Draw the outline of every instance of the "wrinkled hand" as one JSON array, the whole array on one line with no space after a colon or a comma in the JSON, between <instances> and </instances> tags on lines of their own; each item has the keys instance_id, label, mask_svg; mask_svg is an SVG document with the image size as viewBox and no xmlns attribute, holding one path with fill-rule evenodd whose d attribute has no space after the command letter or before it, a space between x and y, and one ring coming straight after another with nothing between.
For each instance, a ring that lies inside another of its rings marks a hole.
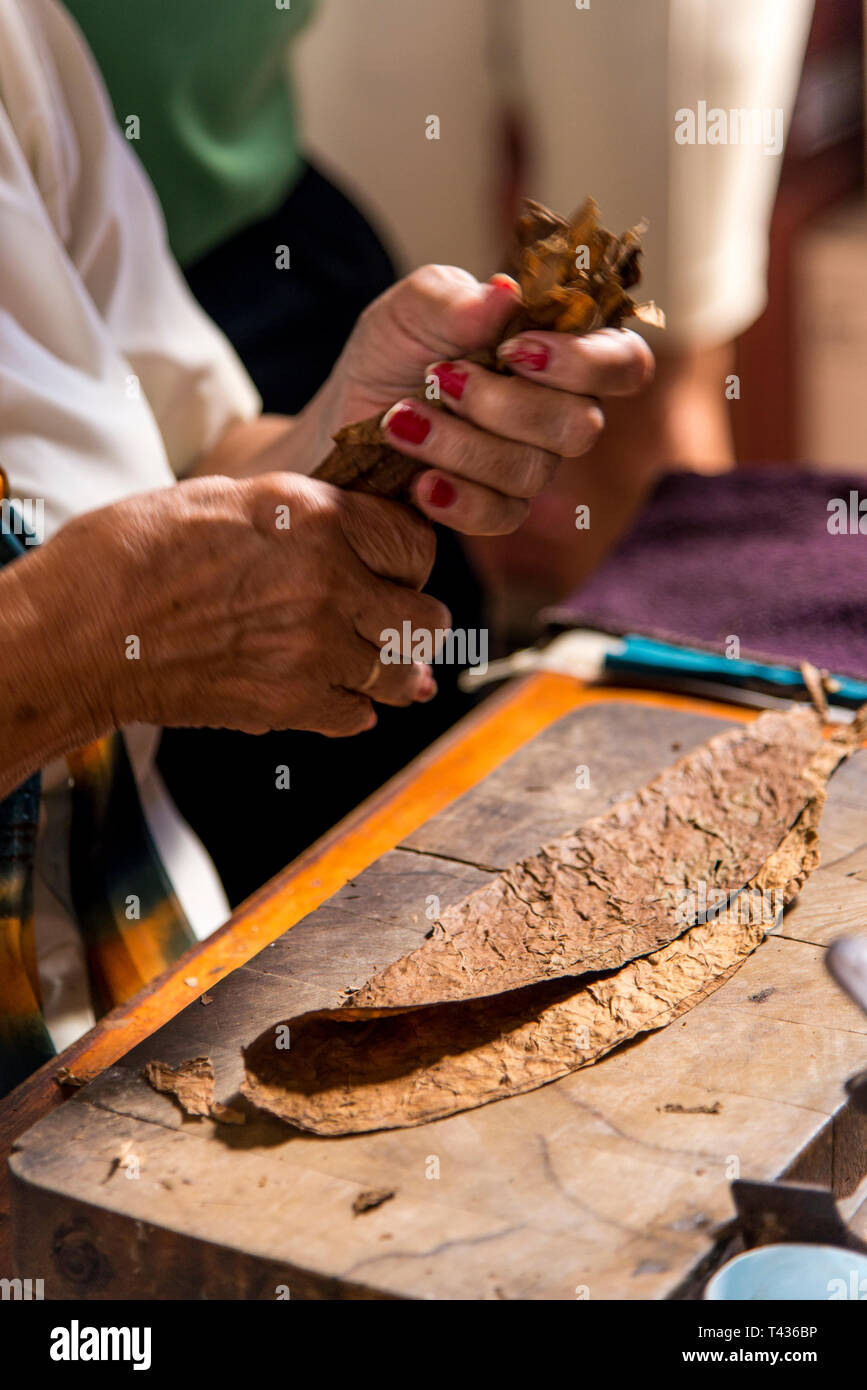
<instances>
[{"instance_id":1,"label":"wrinkled hand","mask_svg":"<svg viewBox=\"0 0 867 1390\"><path fill-rule=\"evenodd\" d=\"M252 733L291 728L342 736L362 731L376 722L370 699L400 706L430 698L436 689L427 668L419 663L387 665L380 661L380 633L409 621L414 629L449 628L449 613L434 599L417 591L429 574L435 546L430 526L408 508L373 497L348 494L298 475L279 473L237 482L219 476L193 480L77 517L28 561L31 590L40 584L82 616L80 625L55 639L65 647L64 669L86 685L95 728L141 720L154 724L224 726Z\"/></svg>"},{"instance_id":2,"label":"wrinkled hand","mask_svg":"<svg viewBox=\"0 0 867 1390\"><path fill-rule=\"evenodd\" d=\"M600 397L632 395L653 379L653 355L644 340L630 331L607 329L582 337L533 330L510 340L499 349L516 375L499 375L464 359L495 340L514 310L518 287L506 275L484 283L454 267L426 266L404 279L369 306L358 323L324 393L328 400L329 432L394 405L382 424L393 447L430 465L413 483L413 501L426 516L462 532L496 535L514 530L526 516L528 500L544 488L561 458L575 458L590 449L604 426ZM438 380L443 411L409 395L431 376Z\"/></svg>"}]
</instances>

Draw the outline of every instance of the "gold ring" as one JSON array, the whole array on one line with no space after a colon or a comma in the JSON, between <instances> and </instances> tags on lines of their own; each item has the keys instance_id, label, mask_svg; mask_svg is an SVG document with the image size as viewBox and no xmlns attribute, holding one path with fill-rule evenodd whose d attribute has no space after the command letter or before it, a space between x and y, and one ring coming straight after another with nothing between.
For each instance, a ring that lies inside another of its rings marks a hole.
<instances>
[{"instance_id":1,"label":"gold ring","mask_svg":"<svg viewBox=\"0 0 867 1390\"><path fill-rule=\"evenodd\" d=\"M358 693L365 694L369 693L375 686L380 676L382 664L380 657L376 656L370 674L363 684L356 688Z\"/></svg>"}]
</instances>

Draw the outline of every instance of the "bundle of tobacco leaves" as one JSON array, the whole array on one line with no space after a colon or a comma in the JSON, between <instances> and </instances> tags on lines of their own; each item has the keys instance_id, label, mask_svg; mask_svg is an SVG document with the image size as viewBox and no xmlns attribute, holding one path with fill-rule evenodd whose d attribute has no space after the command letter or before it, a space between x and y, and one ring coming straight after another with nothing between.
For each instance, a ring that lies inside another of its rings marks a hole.
<instances>
[{"instance_id":1,"label":"bundle of tobacco leaves","mask_svg":"<svg viewBox=\"0 0 867 1390\"><path fill-rule=\"evenodd\" d=\"M470 359L495 370L509 373L508 363L497 361L496 346L515 334L536 328L582 335L603 327L620 327L630 316L654 326L664 326L664 315L651 303L637 305L628 292L640 279L641 237L646 227L642 223L618 237L600 226L598 205L589 197L568 222L532 199L525 201L516 229L510 267L521 289L521 300L497 342ZM335 447L313 476L346 489L372 492L389 497L405 497L411 481L424 465L401 454L387 443L380 428L382 414L344 427L334 438Z\"/></svg>"},{"instance_id":2,"label":"bundle of tobacco leaves","mask_svg":"<svg viewBox=\"0 0 867 1390\"><path fill-rule=\"evenodd\" d=\"M530 1090L591 1063L628 1038L666 1025L718 988L757 946L818 863L817 830L830 775L867 735L867 705L852 724L824 739L820 716L810 708L762 715L754 724L721 734L664 772L635 796L506 871L442 915L432 936L422 946L375 976L340 1009L314 1011L290 1020L291 1050L277 1050L272 1027L246 1048L245 1096L258 1106L301 1128L328 1135L414 1125ZM735 900L724 916L684 915L677 906L701 882Z\"/></svg>"}]
</instances>

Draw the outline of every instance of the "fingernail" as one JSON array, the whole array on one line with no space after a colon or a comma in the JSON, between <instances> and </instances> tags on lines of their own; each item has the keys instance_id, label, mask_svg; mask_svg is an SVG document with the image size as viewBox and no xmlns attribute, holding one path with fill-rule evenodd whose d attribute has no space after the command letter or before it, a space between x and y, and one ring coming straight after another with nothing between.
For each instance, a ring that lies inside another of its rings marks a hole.
<instances>
[{"instance_id":1,"label":"fingernail","mask_svg":"<svg viewBox=\"0 0 867 1390\"><path fill-rule=\"evenodd\" d=\"M429 668L425 668L424 674L419 683L415 697L417 702L425 703L433 699L437 692L437 685Z\"/></svg>"},{"instance_id":2,"label":"fingernail","mask_svg":"<svg viewBox=\"0 0 867 1390\"><path fill-rule=\"evenodd\" d=\"M491 276L488 283L499 289L507 289L514 295L520 295L520 287L514 278L502 272L498 272Z\"/></svg>"},{"instance_id":3,"label":"fingernail","mask_svg":"<svg viewBox=\"0 0 867 1390\"><path fill-rule=\"evenodd\" d=\"M542 371L547 366L550 354L547 345L537 340L522 338L513 338L500 345L496 355L511 363L524 366L532 371Z\"/></svg>"},{"instance_id":4,"label":"fingernail","mask_svg":"<svg viewBox=\"0 0 867 1390\"><path fill-rule=\"evenodd\" d=\"M431 429L431 421L419 413L408 403L398 403L390 409L381 421L381 428L402 441L417 445L424 441Z\"/></svg>"},{"instance_id":5,"label":"fingernail","mask_svg":"<svg viewBox=\"0 0 867 1390\"><path fill-rule=\"evenodd\" d=\"M442 362L432 367L428 373L437 379L443 392L447 395L458 400L462 397L468 378L468 372L457 367L449 362Z\"/></svg>"},{"instance_id":6,"label":"fingernail","mask_svg":"<svg viewBox=\"0 0 867 1390\"><path fill-rule=\"evenodd\" d=\"M440 508L448 508L455 502L457 495L456 489L447 479L437 478L431 488L428 500L430 505Z\"/></svg>"}]
</instances>

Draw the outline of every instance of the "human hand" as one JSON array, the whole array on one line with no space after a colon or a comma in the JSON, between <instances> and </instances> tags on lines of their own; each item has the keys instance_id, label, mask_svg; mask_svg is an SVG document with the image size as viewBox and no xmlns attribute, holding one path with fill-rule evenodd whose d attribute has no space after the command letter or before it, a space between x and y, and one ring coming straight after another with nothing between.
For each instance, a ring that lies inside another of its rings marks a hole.
<instances>
[{"instance_id":1,"label":"human hand","mask_svg":"<svg viewBox=\"0 0 867 1390\"><path fill-rule=\"evenodd\" d=\"M373 497L349 493L285 472L237 482L221 477L196 479L74 518L31 560L30 583L38 603L39 583L75 604L82 624L52 638L65 649L64 670L83 685L98 729L139 720L162 725L206 725L252 732L295 727L340 737L362 731L376 722L371 700L399 706L430 698L436 690L428 668L419 663L387 665L380 661L380 634L409 621L413 631L450 627L450 617L441 603L417 591L427 578L435 549L431 528L408 508Z\"/></svg>"},{"instance_id":2,"label":"human hand","mask_svg":"<svg viewBox=\"0 0 867 1390\"><path fill-rule=\"evenodd\" d=\"M388 410L381 424L386 438L397 450L430 466L414 479L411 494L418 509L432 519L472 534L501 534L515 529L525 517L529 499L544 488L561 458L576 457L590 449L605 424L599 398L637 392L653 378L653 356L643 339L630 331L607 329L581 337L533 330L505 342L498 353L515 375L503 375L466 360L466 356L495 341L515 309L518 289L508 276L496 276L484 285L454 267L426 266L399 283L369 307L362 316L329 382L309 409L326 423L329 435L348 422ZM424 380L437 382L442 409L408 394Z\"/></svg>"}]
</instances>

